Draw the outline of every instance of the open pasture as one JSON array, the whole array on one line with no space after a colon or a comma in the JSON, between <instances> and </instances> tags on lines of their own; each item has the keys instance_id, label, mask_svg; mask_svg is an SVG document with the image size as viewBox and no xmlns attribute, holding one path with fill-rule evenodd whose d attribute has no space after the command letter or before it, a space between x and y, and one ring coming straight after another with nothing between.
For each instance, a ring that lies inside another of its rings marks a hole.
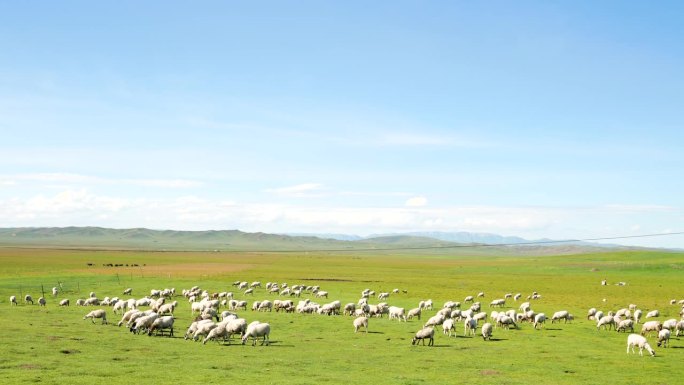
<instances>
[{"instance_id":1,"label":"open pasture","mask_svg":"<svg viewBox=\"0 0 684 385\"><path fill-rule=\"evenodd\" d=\"M586 312L591 306L608 313L635 304L645 311L659 309L659 320L680 319L681 304L670 305L670 299L684 299L684 254L647 251L614 252L552 257L516 257L401 254L391 255L364 253L196 253L29 249L0 248L0 319L4 328L1 344L0 370L4 384L47 383L93 384L166 383L192 384L221 382L291 384L350 383L424 384L464 382L478 384L562 384L623 382L633 384L678 384L684 373L684 338L672 336L669 348L656 348L655 337L648 337L658 356L626 354L627 333L597 330L595 321L586 320ZM328 299L318 299L308 292L293 301L309 298L321 304L335 300L356 303L366 287L377 292L368 302L378 304L377 293L401 289L385 302L411 310L422 300L433 299L435 309L423 312L422 319L399 322L386 318L370 318L369 333L353 333L352 317L274 312L237 311L248 322L255 320L271 323L271 346L242 346L237 338L230 344L192 342L182 338L192 319L190 305L180 292L196 285L211 292L232 291L238 300L285 299L258 288L249 297L230 284L237 280L316 285L329 292ZM542 298L530 301L532 309L550 316L557 310L568 310L576 319L569 323L547 323L541 331L524 322L515 330L494 329L492 340L463 336L463 322L456 322L456 336L448 337L437 326L434 347L410 345L413 335L447 300L460 301L465 310L464 297L483 292L482 310L491 313L490 302L509 293L522 293L521 300L508 299L503 309L516 309L535 290ZM110 307L75 307L76 300L95 292L98 298L120 296L130 286L133 299L149 295L151 289L176 288L177 299L175 337L136 335L116 325L120 318ZM106 309L109 326L82 319L85 314L96 308ZM23 296L30 293L36 301L44 289L48 306L24 305ZM69 308L56 306L63 297L71 300ZM18 296L18 307L8 303L11 295ZM54 298L50 289L61 284L60 293ZM609 285L600 286L604 277Z\"/></svg>"}]
</instances>

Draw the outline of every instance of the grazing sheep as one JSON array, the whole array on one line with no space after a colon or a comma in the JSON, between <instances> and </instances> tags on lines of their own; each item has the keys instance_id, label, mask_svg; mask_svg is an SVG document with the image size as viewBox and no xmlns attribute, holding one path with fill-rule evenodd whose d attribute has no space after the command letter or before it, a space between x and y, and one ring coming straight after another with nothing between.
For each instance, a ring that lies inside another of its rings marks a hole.
<instances>
[{"instance_id":1,"label":"grazing sheep","mask_svg":"<svg viewBox=\"0 0 684 385\"><path fill-rule=\"evenodd\" d=\"M259 337L264 337L260 345L270 345L269 337L270 333L270 325L267 323L256 323L258 324L251 323L247 328L242 338L242 344L244 345L251 336L253 339L252 347L256 345L256 342Z\"/></svg>"},{"instance_id":2,"label":"grazing sheep","mask_svg":"<svg viewBox=\"0 0 684 385\"><path fill-rule=\"evenodd\" d=\"M416 308L409 310L407 315L407 319L412 319L413 317L417 317L419 321L421 317L421 308L419 307L417 308Z\"/></svg>"},{"instance_id":3,"label":"grazing sheep","mask_svg":"<svg viewBox=\"0 0 684 385\"><path fill-rule=\"evenodd\" d=\"M559 323L562 318L566 324L569 318L569 312L564 310L562 310L554 313L551 320L554 324L557 320Z\"/></svg>"},{"instance_id":4,"label":"grazing sheep","mask_svg":"<svg viewBox=\"0 0 684 385\"><path fill-rule=\"evenodd\" d=\"M132 310L128 310L122 317L122 319L116 325L120 327L124 322L129 322L132 316L137 313L140 313L140 317L142 314L142 312L137 310L138 309L130 309Z\"/></svg>"},{"instance_id":5,"label":"grazing sheep","mask_svg":"<svg viewBox=\"0 0 684 385\"><path fill-rule=\"evenodd\" d=\"M388 299L390 294L391 293L386 292L382 292L378 294L378 300Z\"/></svg>"},{"instance_id":6,"label":"grazing sheep","mask_svg":"<svg viewBox=\"0 0 684 385\"><path fill-rule=\"evenodd\" d=\"M511 325L515 329L517 329L517 325L512 317L505 315L500 314L498 319L496 320L497 326L502 327L506 327L506 329L510 329Z\"/></svg>"},{"instance_id":7,"label":"grazing sheep","mask_svg":"<svg viewBox=\"0 0 684 385\"><path fill-rule=\"evenodd\" d=\"M352 316L356 309L356 304L354 303L347 303L344 307L344 309L343 314Z\"/></svg>"},{"instance_id":8,"label":"grazing sheep","mask_svg":"<svg viewBox=\"0 0 684 385\"><path fill-rule=\"evenodd\" d=\"M524 302L519 306L519 310L523 312L527 312L527 311L531 310L530 302L526 301L528 302Z\"/></svg>"},{"instance_id":9,"label":"grazing sheep","mask_svg":"<svg viewBox=\"0 0 684 385\"><path fill-rule=\"evenodd\" d=\"M643 356L643 349L645 349L652 355L650 356L655 356L656 354L655 352L648 343L645 337L637 334L631 334L628 336L627 347L627 352L629 355L630 347L633 354L635 346L639 347L639 355Z\"/></svg>"},{"instance_id":10,"label":"grazing sheep","mask_svg":"<svg viewBox=\"0 0 684 385\"><path fill-rule=\"evenodd\" d=\"M320 298L321 298L323 297L328 298L328 292L326 291L318 291L315 295L315 297Z\"/></svg>"},{"instance_id":11,"label":"grazing sheep","mask_svg":"<svg viewBox=\"0 0 684 385\"><path fill-rule=\"evenodd\" d=\"M628 328L632 334L634 331L634 321L631 319L624 319L626 320L621 320L618 324L616 328L617 333L621 331L626 332Z\"/></svg>"},{"instance_id":12,"label":"grazing sheep","mask_svg":"<svg viewBox=\"0 0 684 385\"><path fill-rule=\"evenodd\" d=\"M483 340L491 340L491 338L493 330L493 325L490 323L484 323L481 329L481 334L483 338Z\"/></svg>"},{"instance_id":13,"label":"grazing sheep","mask_svg":"<svg viewBox=\"0 0 684 385\"><path fill-rule=\"evenodd\" d=\"M641 333L639 333L643 336L647 335L645 334L650 334L650 332L654 332L658 333L662 328L662 323L659 321L647 321L649 322L645 322L642 326Z\"/></svg>"},{"instance_id":14,"label":"grazing sheep","mask_svg":"<svg viewBox=\"0 0 684 385\"><path fill-rule=\"evenodd\" d=\"M132 288L127 288L123 291L123 295L132 295Z\"/></svg>"},{"instance_id":15,"label":"grazing sheep","mask_svg":"<svg viewBox=\"0 0 684 385\"><path fill-rule=\"evenodd\" d=\"M368 318L364 316L360 316L360 317L354 319L353 321L353 325L356 333L361 327L365 328L365 332L368 333Z\"/></svg>"},{"instance_id":16,"label":"grazing sheep","mask_svg":"<svg viewBox=\"0 0 684 385\"><path fill-rule=\"evenodd\" d=\"M659 317L660 314L658 310L652 310L646 314L645 318L652 318Z\"/></svg>"},{"instance_id":17,"label":"grazing sheep","mask_svg":"<svg viewBox=\"0 0 684 385\"><path fill-rule=\"evenodd\" d=\"M39 306L46 306L46 300L45 298L41 296L38 300Z\"/></svg>"},{"instance_id":18,"label":"grazing sheep","mask_svg":"<svg viewBox=\"0 0 684 385\"><path fill-rule=\"evenodd\" d=\"M595 317L597 310L596 308L590 308L587 313L587 320L591 320L596 318Z\"/></svg>"},{"instance_id":19,"label":"grazing sheep","mask_svg":"<svg viewBox=\"0 0 684 385\"><path fill-rule=\"evenodd\" d=\"M64 299L59 302L59 306L69 306L70 304L70 303L69 299Z\"/></svg>"},{"instance_id":20,"label":"grazing sheep","mask_svg":"<svg viewBox=\"0 0 684 385\"><path fill-rule=\"evenodd\" d=\"M432 310L433 306L433 301L430 299L427 300L419 302L419 308L426 310Z\"/></svg>"},{"instance_id":21,"label":"grazing sheep","mask_svg":"<svg viewBox=\"0 0 684 385\"><path fill-rule=\"evenodd\" d=\"M505 305L505 299L496 299L492 301L491 301L489 306L492 307L504 307Z\"/></svg>"},{"instance_id":22,"label":"grazing sheep","mask_svg":"<svg viewBox=\"0 0 684 385\"><path fill-rule=\"evenodd\" d=\"M163 330L168 329L169 331L169 337L173 337L173 329L175 317L171 316L164 316L155 319L150 327L148 332L148 336L151 336L154 331L157 330L157 334L161 331L163 335Z\"/></svg>"},{"instance_id":23,"label":"grazing sheep","mask_svg":"<svg viewBox=\"0 0 684 385\"><path fill-rule=\"evenodd\" d=\"M661 329L658 335L657 344L658 348L662 345L664 347L669 347L669 342L671 334L671 331L668 329Z\"/></svg>"},{"instance_id":24,"label":"grazing sheep","mask_svg":"<svg viewBox=\"0 0 684 385\"><path fill-rule=\"evenodd\" d=\"M603 317L597 322L597 330L599 330L603 326L605 330L610 330L610 327L615 328L616 323L614 317L610 315L607 315Z\"/></svg>"},{"instance_id":25,"label":"grazing sheep","mask_svg":"<svg viewBox=\"0 0 684 385\"><path fill-rule=\"evenodd\" d=\"M676 326L676 336L679 337L680 333L680 332L684 332L684 320L680 321L679 321Z\"/></svg>"},{"instance_id":26,"label":"grazing sheep","mask_svg":"<svg viewBox=\"0 0 684 385\"><path fill-rule=\"evenodd\" d=\"M405 323L407 321L407 317L405 313L405 309L400 307L393 306L389 306L389 320L397 318L400 322L402 319Z\"/></svg>"},{"instance_id":27,"label":"grazing sheep","mask_svg":"<svg viewBox=\"0 0 684 385\"><path fill-rule=\"evenodd\" d=\"M427 327L417 331L412 340L412 345L416 345L420 339L421 342L422 340L422 344L425 345L425 339L429 339L428 347L429 346L433 346L434 344L434 328L431 327Z\"/></svg>"},{"instance_id":28,"label":"grazing sheep","mask_svg":"<svg viewBox=\"0 0 684 385\"><path fill-rule=\"evenodd\" d=\"M442 314L436 314L436 315L432 317L425 323L424 327L435 326L440 325L444 322L445 318L446 317Z\"/></svg>"},{"instance_id":29,"label":"grazing sheep","mask_svg":"<svg viewBox=\"0 0 684 385\"><path fill-rule=\"evenodd\" d=\"M677 320L675 319L670 319L663 322L662 328L665 329L671 330L671 331L676 329L677 324Z\"/></svg>"},{"instance_id":30,"label":"grazing sheep","mask_svg":"<svg viewBox=\"0 0 684 385\"><path fill-rule=\"evenodd\" d=\"M640 323L642 312L642 310L640 309L636 309L633 314L635 323L636 324Z\"/></svg>"},{"instance_id":31,"label":"grazing sheep","mask_svg":"<svg viewBox=\"0 0 684 385\"><path fill-rule=\"evenodd\" d=\"M197 331L197 330L201 324L208 323L210 324L214 322L211 320L205 320L201 319L195 321L191 323L186 332L184 336L185 341L186 340Z\"/></svg>"},{"instance_id":32,"label":"grazing sheep","mask_svg":"<svg viewBox=\"0 0 684 385\"><path fill-rule=\"evenodd\" d=\"M536 330L538 325L542 328L546 320L546 317L544 313L539 313L534 317L534 321L533 326Z\"/></svg>"},{"instance_id":33,"label":"grazing sheep","mask_svg":"<svg viewBox=\"0 0 684 385\"><path fill-rule=\"evenodd\" d=\"M135 334L139 334L142 330L142 332L149 331L151 327L154 322L158 317L157 313L153 312L151 314L147 315L137 318L129 330Z\"/></svg>"},{"instance_id":34,"label":"grazing sheep","mask_svg":"<svg viewBox=\"0 0 684 385\"><path fill-rule=\"evenodd\" d=\"M209 320L210 322L203 323L199 323L196 325L196 329L192 336L193 341L197 341L200 335L201 336L207 336L212 329L216 328L219 325L213 322L214 321Z\"/></svg>"},{"instance_id":35,"label":"grazing sheep","mask_svg":"<svg viewBox=\"0 0 684 385\"><path fill-rule=\"evenodd\" d=\"M83 317L84 320L90 318L93 324L95 323L93 319L100 318L102 319L102 324L107 324L106 314L105 310L101 309L97 309L90 312Z\"/></svg>"},{"instance_id":36,"label":"grazing sheep","mask_svg":"<svg viewBox=\"0 0 684 385\"><path fill-rule=\"evenodd\" d=\"M33 299L31 295L27 294L24 299L24 302L28 304L30 302L33 306L34 302Z\"/></svg>"},{"instance_id":37,"label":"grazing sheep","mask_svg":"<svg viewBox=\"0 0 684 385\"><path fill-rule=\"evenodd\" d=\"M18 305L17 301L16 296L12 295L14 296L10 296L9 301L10 299L10 304L13 305Z\"/></svg>"},{"instance_id":38,"label":"grazing sheep","mask_svg":"<svg viewBox=\"0 0 684 385\"><path fill-rule=\"evenodd\" d=\"M56 297L58 293L58 289L57 287L53 287L52 289L52 293L53 297Z\"/></svg>"}]
</instances>

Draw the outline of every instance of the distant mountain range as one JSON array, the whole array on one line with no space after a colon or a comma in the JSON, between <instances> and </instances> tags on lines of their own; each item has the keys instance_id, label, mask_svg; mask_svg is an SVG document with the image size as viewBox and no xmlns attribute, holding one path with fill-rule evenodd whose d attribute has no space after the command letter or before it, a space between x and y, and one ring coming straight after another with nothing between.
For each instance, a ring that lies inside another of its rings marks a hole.
<instances>
[{"instance_id":1,"label":"distant mountain range","mask_svg":"<svg viewBox=\"0 0 684 385\"><path fill-rule=\"evenodd\" d=\"M328 239L351 241L367 240L381 237L394 236L413 236L430 238L443 241L465 244L486 244L491 245L512 244L516 244L538 242L549 242L549 239L535 240L530 240L519 237L511 236L502 236L497 234L487 233L457 232L408 232L404 233L390 233L374 234L364 237L356 235L329 233L318 234L312 233L287 233L284 235L297 236L311 236Z\"/></svg>"},{"instance_id":2,"label":"distant mountain range","mask_svg":"<svg viewBox=\"0 0 684 385\"><path fill-rule=\"evenodd\" d=\"M280 252L355 252L392 253L470 255L528 255L571 254L595 251L605 251L607 247L615 249L632 249L624 246L610 246L581 242L568 242L544 240L532 241L517 237L510 237L487 233L449 232L419 232L392 234L378 234L366 237L342 234L284 234L250 233L234 230L187 231L163 230L154 230L142 228L116 229L97 227L29 227L25 228L0 228L0 247L35 247L95 249L186 251Z\"/></svg>"}]
</instances>

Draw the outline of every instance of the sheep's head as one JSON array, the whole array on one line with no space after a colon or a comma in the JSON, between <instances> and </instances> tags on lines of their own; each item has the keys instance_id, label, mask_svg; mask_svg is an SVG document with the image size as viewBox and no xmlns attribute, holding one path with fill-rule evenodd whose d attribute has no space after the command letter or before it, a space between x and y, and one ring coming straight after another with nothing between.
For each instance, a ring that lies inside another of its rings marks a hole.
<instances>
[{"instance_id":1,"label":"sheep's head","mask_svg":"<svg viewBox=\"0 0 684 385\"><path fill-rule=\"evenodd\" d=\"M651 356L655 357L656 355L655 351L652 349L648 343L646 343L644 347L651 355ZM660 346L660 342L659 341L658 346Z\"/></svg>"}]
</instances>

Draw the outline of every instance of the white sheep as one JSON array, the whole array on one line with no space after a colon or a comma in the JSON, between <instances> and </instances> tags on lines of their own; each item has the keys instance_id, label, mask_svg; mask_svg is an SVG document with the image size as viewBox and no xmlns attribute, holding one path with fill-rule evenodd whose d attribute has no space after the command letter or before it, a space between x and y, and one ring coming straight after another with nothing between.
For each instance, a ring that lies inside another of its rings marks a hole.
<instances>
[{"instance_id":1,"label":"white sheep","mask_svg":"<svg viewBox=\"0 0 684 385\"><path fill-rule=\"evenodd\" d=\"M126 301L118 301L118 302L114 304L113 309L114 314L119 314L120 311L121 313L125 312L128 305L128 302Z\"/></svg>"},{"instance_id":2,"label":"white sheep","mask_svg":"<svg viewBox=\"0 0 684 385\"><path fill-rule=\"evenodd\" d=\"M596 308L590 308L587 313L587 320L590 320L594 319L596 314L597 310Z\"/></svg>"},{"instance_id":3,"label":"white sheep","mask_svg":"<svg viewBox=\"0 0 684 385\"><path fill-rule=\"evenodd\" d=\"M412 319L413 317L417 317L419 321L421 317L421 312L422 312L420 307L416 308L414 308L408 311L407 318L408 319Z\"/></svg>"},{"instance_id":4,"label":"white sheep","mask_svg":"<svg viewBox=\"0 0 684 385\"><path fill-rule=\"evenodd\" d=\"M597 322L597 330L601 330L599 329L603 326L604 330L608 330L612 327L615 328L616 323L614 317L615 316L607 315L603 317Z\"/></svg>"},{"instance_id":5,"label":"white sheep","mask_svg":"<svg viewBox=\"0 0 684 385\"><path fill-rule=\"evenodd\" d=\"M675 329L676 329L676 336L679 337L680 333L680 332L684 332L684 320L678 322Z\"/></svg>"},{"instance_id":6,"label":"white sheep","mask_svg":"<svg viewBox=\"0 0 684 385\"><path fill-rule=\"evenodd\" d=\"M670 320L663 321L662 327L663 329L667 329L672 331L675 330L678 322L676 319L668 319Z\"/></svg>"},{"instance_id":7,"label":"white sheep","mask_svg":"<svg viewBox=\"0 0 684 385\"><path fill-rule=\"evenodd\" d=\"M147 315L137 318L129 330L135 334L139 334L141 331L144 332L149 330L154 322L158 317L157 313L153 312L151 314Z\"/></svg>"},{"instance_id":8,"label":"white sheep","mask_svg":"<svg viewBox=\"0 0 684 385\"><path fill-rule=\"evenodd\" d=\"M184 336L185 341L186 340L195 333L200 325L206 323L213 324L213 320L207 320L201 319L195 321L191 323L186 332Z\"/></svg>"},{"instance_id":9,"label":"white sheep","mask_svg":"<svg viewBox=\"0 0 684 385\"><path fill-rule=\"evenodd\" d=\"M10 299L10 304L13 305L18 305L16 296L12 295L14 296L10 296L9 301Z\"/></svg>"},{"instance_id":10,"label":"white sheep","mask_svg":"<svg viewBox=\"0 0 684 385\"><path fill-rule=\"evenodd\" d=\"M417 345L418 341L422 341L422 344L425 345L425 339L429 339L428 347L429 346L433 346L434 344L434 328L431 327L427 327L417 331L412 340L412 345Z\"/></svg>"},{"instance_id":11,"label":"white sheep","mask_svg":"<svg viewBox=\"0 0 684 385\"><path fill-rule=\"evenodd\" d=\"M356 304L354 303L346 303L344 307L343 314L351 316L355 312L356 308Z\"/></svg>"},{"instance_id":12,"label":"white sheep","mask_svg":"<svg viewBox=\"0 0 684 385\"><path fill-rule=\"evenodd\" d=\"M253 339L252 347L256 345L256 342L259 337L264 337L260 345L270 345L269 337L270 333L270 325L267 323L256 323L258 324L251 323L247 328L242 338L242 344L244 345L251 336Z\"/></svg>"},{"instance_id":13,"label":"white sheep","mask_svg":"<svg viewBox=\"0 0 684 385\"><path fill-rule=\"evenodd\" d=\"M510 329L511 325L515 329L517 329L517 325L512 317L509 316L501 313L496 321L497 326L502 327L506 327L506 329Z\"/></svg>"},{"instance_id":14,"label":"white sheep","mask_svg":"<svg viewBox=\"0 0 684 385\"><path fill-rule=\"evenodd\" d=\"M624 319L626 320L622 320L617 324L616 331L619 332L621 331L626 332L628 328L632 334L634 331L634 321L631 319Z\"/></svg>"},{"instance_id":15,"label":"white sheep","mask_svg":"<svg viewBox=\"0 0 684 385\"><path fill-rule=\"evenodd\" d=\"M484 323L481 329L481 334L483 338L483 340L491 340L491 338L493 330L493 325L490 323Z\"/></svg>"},{"instance_id":16,"label":"white sheep","mask_svg":"<svg viewBox=\"0 0 684 385\"><path fill-rule=\"evenodd\" d=\"M642 326L641 333L639 333L643 336L652 332L656 332L657 334L661 329L662 331L662 323L659 321L647 321L649 322L645 322Z\"/></svg>"},{"instance_id":17,"label":"white sheep","mask_svg":"<svg viewBox=\"0 0 684 385\"><path fill-rule=\"evenodd\" d=\"M551 320L554 324L557 320L559 323L562 318L566 324L569 318L569 312L564 310L562 310L554 313Z\"/></svg>"},{"instance_id":18,"label":"white sheep","mask_svg":"<svg viewBox=\"0 0 684 385\"><path fill-rule=\"evenodd\" d=\"M657 355L648 343L646 338L640 335L636 334L631 334L628 336L627 347L627 353L630 353L630 347L633 354L635 346L639 347L639 354L643 357L643 349L645 349L653 356Z\"/></svg>"},{"instance_id":19,"label":"white sheep","mask_svg":"<svg viewBox=\"0 0 684 385\"><path fill-rule=\"evenodd\" d=\"M64 299L59 302L59 306L69 306L70 302L69 299Z\"/></svg>"},{"instance_id":20,"label":"white sheep","mask_svg":"<svg viewBox=\"0 0 684 385\"><path fill-rule=\"evenodd\" d=\"M504 307L505 305L505 299L496 299L492 301L491 301L489 306L492 307Z\"/></svg>"},{"instance_id":21,"label":"white sheep","mask_svg":"<svg viewBox=\"0 0 684 385\"><path fill-rule=\"evenodd\" d=\"M544 313L539 313L534 317L534 321L533 326L536 330L538 325L542 328L546 320L546 317Z\"/></svg>"},{"instance_id":22,"label":"white sheep","mask_svg":"<svg viewBox=\"0 0 684 385\"><path fill-rule=\"evenodd\" d=\"M123 295L132 295L132 288L127 288L123 291Z\"/></svg>"},{"instance_id":23,"label":"white sheep","mask_svg":"<svg viewBox=\"0 0 684 385\"><path fill-rule=\"evenodd\" d=\"M403 320L405 323L407 320L407 315L406 317L405 309L401 307L391 306L389 308L389 319L396 319L400 321Z\"/></svg>"},{"instance_id":24,"label":"white sheep","mask_svg":"<svg viewBox=\"0 0 684 385\"><path fill-rule=\"evenodd\" d=\"M445 318L443 314L435 314L437 315L430 317L426 323L425 323L424 327L435 326L440 325L444 322Z\"/></svg>"},{"instance_id":25,"label":"white sheep","mask_svg":"<svg viewBox=\"0 0 684 385\"><path fill-rule=\"evenodd\" d=\"M57 287L53 287L52 289L52 293L53 297L57 296L58 292L58 288Z\"/></svg>"},{"instance_id":26,"label":"white sheep","mask_svg":"<svg viewBox=\"0 0 684 385\"><path fill-rule=\"evenodd\" d=\"M100 318L102 319L102 324L107 324L106 314L105 310L101 309L97 309L90 312L83 317L84 320L90 318L93 323L95 323L93 319Z\"/></svg>"},{"instance_id":27,"label":"white sheep","mask_svg":"<svg viewBox=\"0 0 684 385\"><path fill-rule=\"evenodd\" d=\"M368 333L368 318L364 316L356 317L353 321L353 325L356 333L361 327L365 328L365 332Z\"/></svg>"},{"instance_id":28,"label":"white sheep","mask_svg":"<svg viewBox=\"0 0 684 385\"><path fill-rule=\"evenodd\" d=\"M470 335L474 335L476 333L477 327L477 320L476 320L472 318L466 318L464 321L464 336Z\"/></svg>"},{"instance_id":29,"label":"white sheep","mask_svg":"<svg viewBox=\"0 0 684 385\"><path fill-rule=\"evenodd\" d=\"M652 310L646 314L645 318L652 318L659 317L660 314L658 310Z\"/></svg>"},{"instance_id":30,"label":"white sheep","mask_svg":"<svg viewBox=\"0 0 684 385\"><path fill-rule=\"evenodd\" d=\"M211 322L201 323L201 322L196 325L196 329L192 336L193 341L197 341L200 335L201 336L207 336L211 330L217 327L219 325L212 321Z\"/></svg>"},{"instance_id":31,"label":"white sheep","mask_svg":"<svg viewBox=\"0 0 684 385\"><path fill-rule=\"evenodd\" d=\"M122 319L116 325L120 327L124 322L128 323L133 315L139 313L138 317L142 315L142 311L140 311L136 309L131 309L126 312L122 317Z\"/></svg>"},{"instance_id":32,"label":"white sheep","mask_svg":"<svg viewBox=\"0 0 684 385\"><path fill-rule=\"evenodd\" d=\"M443 333L448 335L450 338L452 335L452 331L455 331L455 322L452 318L448 318L442 323Z\"/></svg>"},{"instance_id":33,"label":"white sheep","mask_svg":"<svg viewBox=\"0 0 684 385\"><path fill-rule=\"evenodd\" d=\"M657 342L657 346L669 347L669 342L671 334L671 331L668 329L663 329L659 331Z\"/></svg>"},{"instance_id":34,"label":"white sheep","mask_svg":"<svg viewBox=\"0 0 684 385\"><path fill-rule=\"evenodd\" d=\"M633 315L635 323L636 324L640 323L641 318L642 314L642 310L640 309L635 309Z\"/></svg>"},{"instance_id":35,"label":"white sheep","mask_svg":"<svg viewBox=\"0 0 684 385\"><path fill-rule=\"evenodd\" d=\"M157 330L157 334L161 331L163 335L163 330L169 329L169 337L173 337L173 329L175 317L171 316L164 316L155 319L150 327L148 332L148 336L151 336L154 331Z\"/></svg>"}]
</instances>

